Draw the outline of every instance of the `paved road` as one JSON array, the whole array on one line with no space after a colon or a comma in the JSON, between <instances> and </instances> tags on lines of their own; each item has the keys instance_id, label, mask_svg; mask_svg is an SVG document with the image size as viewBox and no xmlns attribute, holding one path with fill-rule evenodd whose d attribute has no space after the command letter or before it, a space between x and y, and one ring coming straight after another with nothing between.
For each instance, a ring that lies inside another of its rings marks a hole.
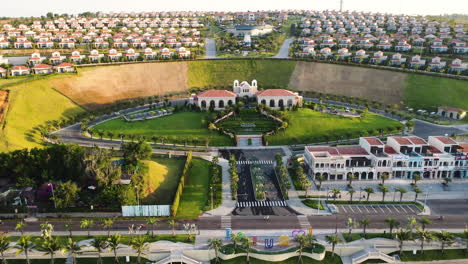
<instances>
[{"instance_id":1,"label":"paved road","mask_svg":"<svg viewBox=\"0 0 468 264\"><path fill-rule=\"evenodd\" d=\"M468 133L468 124L464 125L450 126L444 126L435 124L420 120L415 119L415 126L413 131L412 134L416 135L423 138L427 138L429 136L441 135L445 135L446 134L450 136L453 134L457 135L458 134L463 134Z\"/></svg>"},{"instance_id":2,"label":"paved road","mask_svg":"<svg viewBox=\"0 0 468 264\"><path fill-rule=\"evenodd\" d=\"M458 215L464 216L468 221L468 199L462 199L460 200L427 200L426 204L430 207L433 214L439 215L443 214Z\"/></svg>"},{"instance_id":3,"label":"paved road","mask_svg":"<svg viewBox=\"0 0 468 264\"><path fill-rule=\"evenodd\" d=\"M205 58L216 58L216 47L215 40L210 38L206 38L205 45L206 53Z\"/></svg>"},{"instance_id":4,"label":"paved road","mask_svg":"<svg viewBox=\"0 0 468 264\"><path fill-rule=\"evenodd\" d=\"M292 42L293 42L293 38L288 38L283 42L281 47L280 48L278 52L273 58L289 58L289 47Z\"/></svg>"}]
</instances>

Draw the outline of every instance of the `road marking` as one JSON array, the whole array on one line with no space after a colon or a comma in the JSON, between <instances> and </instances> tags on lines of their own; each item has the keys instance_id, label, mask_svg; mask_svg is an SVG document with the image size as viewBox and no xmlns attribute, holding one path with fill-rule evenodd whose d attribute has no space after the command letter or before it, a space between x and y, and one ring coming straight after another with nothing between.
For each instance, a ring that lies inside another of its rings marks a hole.
<instances>
[{"instance_id":1,"label":"road marking","mask_svg":"<svg viewBox=\"0 0 468 264\"><path fill-rule=\"evenodd\" d=\"M361 213L363 212L361 211L360 206L356 206L356 207L359 211Z\"/></svg>"},{"instance_id":2,"label":"road marking","mask_svg":"<svg viewBox=\"0 0 468 264\"><path fill-rule=\"evenodd\" d=\"M389 213L392 213L392 210L387 206L389 205L385 205L385 208L389 210Z\"/></svg>"},{"instance_id":3,"label":"road marking","mask_svg":"<svg viewBox=\"0 0 468 264\"><path fill-rule=\"evenodd\" d=\"M310 223L307 217L308 216L302 215L298 215L297 218L301 229L307 230L310 226Z\"/></svg>"},{"instance_id":4,"label":"road marking","mask_svg":"<svg viewBox=\"0 0 468 264\"><path fill-rule=\"evenodd\" d=\"M221 216L221 227L222 229L226 228L230 228L231 226L231 216Z\"/></svg>"},{"instance_id":5,"label":"road marking","mask_svg":"<svg viewBox=\"0 0 468 264\"><path fill-rule=\"evenodd\" d=\"M381 208L383 207L379 206L377 207L383 212L381 213L385 213L385 211Z\"/></svg>"},{"instance_id":6,"label":"road marking","mask_svg":"<svg viewBox=\"0 0 468 264\"><path fill-rule=\"evenodd\" d=\"M415 206L413 206L407 205L407 207L411 212L417 214L415 213L419 213L417 212L419 211L414 209Z\"/></svg>"},{"instance_id":7,"label":"road marking","mask_svg":"<svg viewBox=\"0 0 468 264\"><path fill-rule=\"evenodd\" d=\"M375 207L373 206L370 207L373 209L376 214L378 214L378 213Z\"/></svg>"},{"instance_id":8,"label":"road marking","mask_svg":"<svg viewBox=\"0 0 468 264\"><path fill-rule=\"evenodd\" d=\"M363 206L363 207L366 211L367 213L371 213L371 211L370 211L368 206Z\"/></svg>"}]
</instances>

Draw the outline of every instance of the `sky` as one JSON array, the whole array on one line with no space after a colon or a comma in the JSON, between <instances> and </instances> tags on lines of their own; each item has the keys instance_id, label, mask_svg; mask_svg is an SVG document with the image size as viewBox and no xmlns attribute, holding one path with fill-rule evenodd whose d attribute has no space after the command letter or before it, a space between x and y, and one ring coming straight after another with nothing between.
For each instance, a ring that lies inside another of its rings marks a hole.
<instances>
[{"instance_id":1,"label":"sky","mask_svg":"<svg viewBox=\"0 0 468 264\"><path fill-rule=\"evenodd\" d=\"M44 15L48 12L75 14L86 11L120 12L121 11L129 12L133 11L137 12L142 11L174 11L178 10L185 11L195 10L206 11L245 11L291 9L338 10L340 0L224 0L178 0L174 1L162 0L38 0L0 0L0 17L6 17L39 16ZM351 10L414 15L430 15L451 14L455 13L468 14L468 0L352 0L343 0L343 10Z\"/></svg>"}]
</instances>

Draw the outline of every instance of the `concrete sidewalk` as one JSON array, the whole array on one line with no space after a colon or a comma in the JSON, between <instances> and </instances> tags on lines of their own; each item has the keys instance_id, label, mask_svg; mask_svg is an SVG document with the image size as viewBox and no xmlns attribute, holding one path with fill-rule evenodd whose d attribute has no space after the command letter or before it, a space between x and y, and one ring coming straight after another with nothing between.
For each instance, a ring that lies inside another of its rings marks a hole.
<instances>
[{"instance_id":1,"label":"concrete sidewalk","mask_svg":"<svg viewBox=\"0 0 468 264\"><path fill-rule=\"evenodd\" d=\"M235 209L236 205L236 200L233 200L230 185L231 187L231 183L229 171L229 164L228 160L219 157L219 164L222 169L222 204L218 208L204 212L201 216L221 216L228 215Z\"/></svg>"}]
</instances>

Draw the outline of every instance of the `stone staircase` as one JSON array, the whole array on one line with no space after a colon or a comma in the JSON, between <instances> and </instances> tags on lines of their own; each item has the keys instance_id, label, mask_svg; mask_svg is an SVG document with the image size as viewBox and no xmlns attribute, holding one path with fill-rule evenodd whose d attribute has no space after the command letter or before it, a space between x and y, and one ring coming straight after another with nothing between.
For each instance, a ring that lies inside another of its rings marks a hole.
<instances>
[{"instance_id":1,"label":"stone staircase","mask_svg":"<svg viewBox=\"0 0 468 264\"><path fill-rule=\"evenodd\" d=\"M374 248L368 248L355 253L351 257L352 263L355 264L362 263L367 260L372 259L379 259L387 263L396 263L397 261L395 258L383 253L380 251Z\"/></svg>"},{"instance_id":2,"label":"stone staircase","mask_svg":"<svg viewBox=\"0 0 468 264\"><path fill-rule=\"evenodd\" d=\"M194 264L202 264L202 262L195 260L184 255L182 251L173 251L170 256L167 257L156 262L155 264L168 264L175 263Z\"/></svg>"}]
</instances>

